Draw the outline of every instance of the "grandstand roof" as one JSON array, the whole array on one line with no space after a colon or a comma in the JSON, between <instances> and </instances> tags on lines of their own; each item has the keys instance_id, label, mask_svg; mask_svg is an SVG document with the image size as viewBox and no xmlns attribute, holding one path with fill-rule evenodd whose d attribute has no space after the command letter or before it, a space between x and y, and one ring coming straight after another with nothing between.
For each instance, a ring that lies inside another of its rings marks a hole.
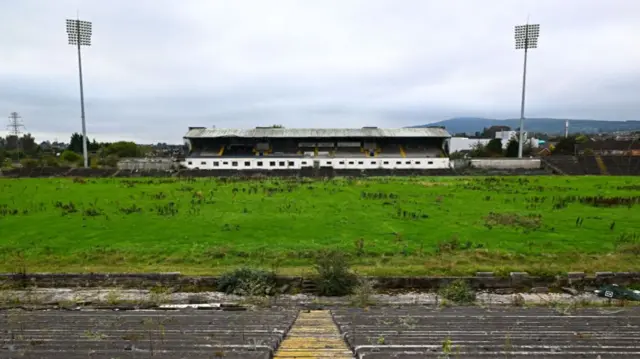
<instances>
[{"instance_id":1,"label":"grandstand roof","mask_svg":"<svg viewBox=\"0 0 640 359\"><path fill-rule=\"evenodd\" d=\"M184 138L212 138L231 137L254 138L329 138L333 137L337 138L354 137L452 137L445 129L439 128L407 128L385 129L370 127L365 128L349 129L322 129L288 128L266 128L244 129L192 128L185 134Z\"/></svg>"}]
</instances>

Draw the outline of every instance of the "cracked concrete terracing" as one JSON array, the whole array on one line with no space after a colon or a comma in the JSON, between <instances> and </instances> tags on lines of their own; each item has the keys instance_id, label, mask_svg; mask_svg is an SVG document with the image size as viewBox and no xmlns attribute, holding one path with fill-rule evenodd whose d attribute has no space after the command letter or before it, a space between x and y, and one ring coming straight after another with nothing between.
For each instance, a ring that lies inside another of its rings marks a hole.
<instances>
[{"instance_id":1,"label":"cracked concrete terracing","mask_svg":"<svg viewBox=\"0 0 640 359\"><path fill-rule=\"evenodd\" d=\"M89 302L93 303L122 302L134 303L138 302L159 303L187 303L191 302L208 303L214 302L235 303L247 303L247 298L215 292L187 293L182 292L172 293L154 293L148 290L123 289L113 288L91 289L37 288L22 290L6 290L0 291L0 305L4 303L31 303L55 305L59 303L67 303L76 302L80 303ZM579 293L575 295L563 293L529 293L509 294L477 293L477 303L484 306L499 305L512 305L516 300L523 305L535 305L589 303L598 305L607 303L608 299L598 297L592 293ZM275 305L350 305L351 299L347 297L318 297L311 295L298 294L300 295L282 295L261 300L264 304ZM405 305L409 304L428 305L442 304L442 300L432 293L408 293L392 295L381 294L371 295L371 301L380 305Z\"/></svg>"},{"instance_id":2,"label":"cracked concrete terracing","mask_svg":"<svg viewBox=\"0 0 640 359\"><path fill-rule=\"evenodd\" d=\"M502 307L490 309L476 307L430 308L411 306L402 308L338 309L333 311L334 318L358 358L376 359L397 358L409 359L438 358L595 358L640 358L640 308L591 308L574 310L567 312L546 308L524 308Z\"/></svg>"},{"instance_id":3,"label":"cracked concrete terracing","mask_svg":"<svg viewBox=\"0 0 640 359\"><path fill-rule=\"evenodd\" d=\"M443 308L434 306L407 305L358 309L343 307L325 311L297 311L280 307L241 312L186 310L169 311L147 310L140 311L88 310L75 311L47 310L36 311L6 310L0 312L0 358L33 358L76 359L90 357L100 359L138 357L179 358L244 358L267 359L276 354L281 358L349 358L353 350L357 358L376 359L399 358L512 358L640 358L640 307L557 310L552 308L517 308L508 306ZM297 316L299 326L292 325ZM343 337L350 347L344 347Z\"/></svg>"}]
</instances>

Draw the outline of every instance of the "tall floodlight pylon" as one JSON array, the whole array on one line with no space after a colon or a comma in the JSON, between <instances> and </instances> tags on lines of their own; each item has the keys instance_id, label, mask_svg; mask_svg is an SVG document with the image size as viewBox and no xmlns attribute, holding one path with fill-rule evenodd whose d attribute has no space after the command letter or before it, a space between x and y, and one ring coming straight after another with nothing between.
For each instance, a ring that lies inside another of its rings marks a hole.
<instances>
[{"instance_id":1,"label":"tall floodlight pylon","mask_svg":"<svg viewBox=\"0 0 640 359\"><path fill-rule=\"evenodd\" d=\"M537 48L538 39L540 30L540 24L527 24L525 25L521 25L515 26L515 45L516 49L524 49L524 60L523 71L522 90L521 103L520 120L519 137L518 158L522 158L524 139L524 119L526 87L527 61L528 50L531 49Z\"/></svg>"},{"instance_id":2,"label":"tall floodlight pylon","mask_svg":"<svg viewBox=\"0 0 640 359\"><path fill-rule=\"evenodd\" d=\"M92 23L87 21L82 21L78 19L75 20L67 19L66 24L69 44L77 47L80 93L81 115L82 124L83 146L84 167L88 169L88 154L87 145L88 141L86 131L86 126L84 100L82 64L81 46L91 46Z\"/></svg>"}]
</instances>

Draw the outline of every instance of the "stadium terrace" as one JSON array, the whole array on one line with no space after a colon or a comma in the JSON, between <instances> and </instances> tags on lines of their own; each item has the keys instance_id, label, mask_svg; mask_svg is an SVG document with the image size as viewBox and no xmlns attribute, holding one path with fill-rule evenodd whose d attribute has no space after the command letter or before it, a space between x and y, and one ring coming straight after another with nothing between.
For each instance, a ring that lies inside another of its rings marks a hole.
<instances>
[{"instance_id":1,"label":"stadium terrace","mask_svg":"<svg viewBox=\"0 0 640 359\"><path fill-rule=\"evenodd\" d=\"M289 129L273 127L258 127L254 129L210 129L202 127L190 127L184 138L188 151L183 164L185 168L213 170L220 169L257 170L301 169L307 167L319 168L326 167L338 169L445 169L450 167L448 152L450 134L442 128L415 128L383 129L375 127L365 127L357 129Z\"/></svg>"}]
</instances>

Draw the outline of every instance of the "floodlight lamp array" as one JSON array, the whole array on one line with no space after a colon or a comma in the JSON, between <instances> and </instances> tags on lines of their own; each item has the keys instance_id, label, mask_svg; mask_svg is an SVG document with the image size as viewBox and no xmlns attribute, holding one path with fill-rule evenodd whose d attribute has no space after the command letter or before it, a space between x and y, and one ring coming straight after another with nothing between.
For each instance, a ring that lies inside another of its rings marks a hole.
<instances>
[{"instance_id":1,"label":"floodlight lamp array","mask_svg":"<svg viewBox=\"0 0 640 359\"><path fill-rule=\"evenodd\" d=\"M528 49L537 48L538 39L540 31L540 26L541 25L537 24L525 25L521 25L515 26L515 33L516 49Z\"/></svg>"},{"instance_id":2,"label":"floodlight lamp array","mask_svg":"<svg viewBox=\"0 0 640 359\"><path fill-rule=\"evenodd\" d=\"M66 19L66 25L69 43L71 45L78 45L78 40L80 43L80 45L87 46L91 46L92 23L87 21L78 20L74 20Z\"/></svg>"}]
</instances>

